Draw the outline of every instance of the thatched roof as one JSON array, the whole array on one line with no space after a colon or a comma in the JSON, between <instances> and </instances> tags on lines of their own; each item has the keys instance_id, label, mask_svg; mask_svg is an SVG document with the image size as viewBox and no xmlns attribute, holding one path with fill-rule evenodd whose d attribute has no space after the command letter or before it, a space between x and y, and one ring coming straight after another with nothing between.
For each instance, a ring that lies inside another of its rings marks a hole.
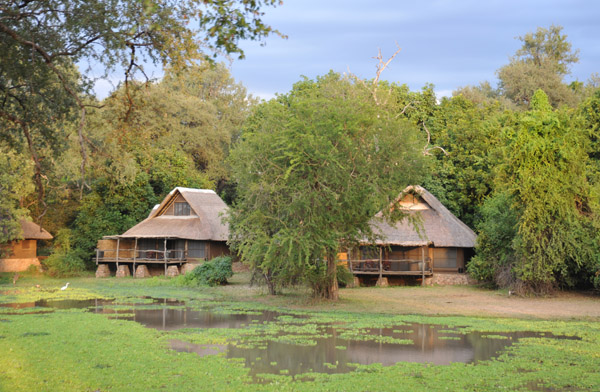
<instances>
[{"instance_id":1,"label":"thatched roof","mask_svg":"<svg viewBox=\"0 0 600 392\"><path fill-rule=\"evenodd\" d=\"M36 223L24 220L21 220L20 223L23 233L23 238L26 239L45 240L49 240L53 238L53 236L49 232L42 228L38 225Z\"/></svg>"},{"instance_id":2,"label":"thatched roof","mask_svg":"<svg viewBox=\"0 0 600 392\"><path fill-rule=\"evenodd\" d=\"M211 190L186 188L178 187L169 193L159 205L154 207L147 218L122 234L120 238L173 238L197 240L203 240L226 241L229 233L228 226L222 222L222 218L228 208L219 196ZM188 216L165 215L165 212L180 194L189 204L193 214Z\"/></svg>"},{"instance_id":3,"label":"thatched roof","mask_svg":"<svg viewBox=\"0 0 600 392\"><path fill-rule=\"evenodd\" d=\"M405 200L406 195L415 195L413 203L402 203L402 207L406 209L410 214L419 214L422 226L419 234L410 222L406 219L391 225L381 219L381 212L371 221L372 229L382 238L376 241L379 245L419 246L431 244L436 247L458 247L469 248L474 247L477 236L470 228L455 216L434 196L421 186L409 186L399 195L399 200Z\"/></svg>"}]
</instances>

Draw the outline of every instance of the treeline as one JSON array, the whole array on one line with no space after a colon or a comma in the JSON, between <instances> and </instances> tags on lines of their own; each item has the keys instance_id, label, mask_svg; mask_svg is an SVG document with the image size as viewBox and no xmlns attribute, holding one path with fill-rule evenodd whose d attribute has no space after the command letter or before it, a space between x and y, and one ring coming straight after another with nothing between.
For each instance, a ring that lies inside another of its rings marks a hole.
<instances>
[{"instance_id":1,"label":"treeline","mask_svg":"<svg viewBox=\"0 0 600 392\"><path fill-rule=\"evenodd\" d=\"M41 222L56 237L46 263L51 273L72 273L90 266L95 242L103 235L121 233L146 216L154 204L175 186L215 188L232 207L232 241L246 261L262 272L275 288L301 279L312 285L318 295L330 297L336 271L315 260L331 260L338 243L370 234L366 219L384 207L406 184L419 182L480 235L476 255L467 268L473 276L496 285L539 294L557 288L600 288L599 200L600 151L598 141L600 118L600 91L597 76L585 82L565 82L569 69L579 59L560 27L552 26L521 37L523 46L497 74L500 82L496 88L488 82L455 90L451 98L436 99L432 85L416 92L396 83L362 81L332 73L313 80L299 81L290 92L262 104L248 95L243 86L234 82L225 67L208 63L169 71L160 82L124 84L101 103L86 95L86 122L82 133L76 104L64 111L46 110L42 105L29 138L14 122L1 118L4 131L0 143L0 195L2 199L0 243L19 237L17 219L26 215ZM76 83L80 75L73 69L65 73ZM37 160L32 160L29 145L36 145Z\"/></svg>"}]
</instances>

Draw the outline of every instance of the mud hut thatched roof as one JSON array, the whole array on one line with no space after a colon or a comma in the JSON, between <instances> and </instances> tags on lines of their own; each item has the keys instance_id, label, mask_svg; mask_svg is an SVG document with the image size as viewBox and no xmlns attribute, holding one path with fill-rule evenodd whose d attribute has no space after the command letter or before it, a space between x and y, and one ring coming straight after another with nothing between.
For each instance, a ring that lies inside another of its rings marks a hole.
<instances>
[{"instance_id":1,"label":"mud hut thatched roof","mask_svg":"<svg viewBox=\"0 0 600 392\"><path fill-rule=\"evenodd\" d=\"M169 193L159 205L154 207L147 218L122 234L120 238L174 238L196 240L226 241L229 233L228 226L221 221L228 208L219 196L212 190L177 187ZM183 216L164 214L180 195L190 205L191 215Z\"/></svg>"},{"instance_id":2,"label":"mud hut thatched roof","mask_svg":"<svg viewBox=\"0 0 600 392\"><path fill-rule=\"evenodd\" d=\"M471 229L454 215L434 196L421 186L408 186L400 195L398 199L402 208L410 214L417 214L421 221L421 228L419 233L407 218L392 225L381 219L382 214L378 213L371 223L373 230L380 238L375 242L380 245L419 246L430 244L436 247L453 247L470 248L474 247L477 236Z\"/></svg>"},{"instance_id":3,"label":"mud hut thatched roof","mask_svg":"<svg viewBox=\"0 0 600 392\"><path fill-rule=\"evenodd\" d=\"M23 232L23 239L48 240L52 239L53 237L49 232L42 228L38 225L36 223L24 220L20 221L21 228Z\"/></svg>"}]
</instances>

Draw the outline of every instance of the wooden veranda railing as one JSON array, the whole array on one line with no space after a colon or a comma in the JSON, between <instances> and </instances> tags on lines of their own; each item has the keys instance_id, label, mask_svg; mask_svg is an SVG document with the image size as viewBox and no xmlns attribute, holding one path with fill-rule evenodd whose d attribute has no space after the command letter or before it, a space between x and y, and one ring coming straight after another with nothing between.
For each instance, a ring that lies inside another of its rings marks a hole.
<instances>
[{"instance_id":1,"label":"wooden veranda railing","mask_svg":"<svg viewBox=\"0 0 600 392\"><path fill-rule=\"evenodd\" d=\"M120 249L96 249L96 266L100 263L116 263L117 269L120 263L133 263L133 269L135 272L136 264L164 264L165 272L165 276L169 264L185 263L188 259L188 250L151 250L129 249ZM195 259L204 259L201 257L192 257Z\"/></svg>"},{"instance_id":2,"label":"wooden veranda railing","mask_svg":"<svg viewBox=\"0 0 600 392\"><path fill-rule=\"evenodd\" d=\"M185 261L188 256L188 252L184 250L151 250L129 249L96 249L96 262L113 261L135 261L155 262L174 261Z\"/></svg>"},{"instance_id":3,"label":"wooden veranda railing","mask_svg":"<svg viewBox=\"0 0 600 392\"><path fill-rule=\"evenodd\" d=\"M423 286L425 283L425 276L432 275L431 263L427 260L403 259L385 259L380 258L376 259L347 260L347 264L350 271L355 275L378 275L379 279L385 276L393 276L397 275L412 276L421 276Z\"/></svg>"}]
</instances>

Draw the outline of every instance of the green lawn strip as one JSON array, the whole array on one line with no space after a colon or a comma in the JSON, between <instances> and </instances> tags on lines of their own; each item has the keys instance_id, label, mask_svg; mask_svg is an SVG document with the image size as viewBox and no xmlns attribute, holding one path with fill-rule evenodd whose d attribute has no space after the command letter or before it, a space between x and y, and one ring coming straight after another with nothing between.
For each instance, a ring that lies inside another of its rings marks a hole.
<instances>
[{"instance_id":1,"label":"green lawn strip","mask_svg":"<svg viewBox=\"0 0 600 392\"><path fill-rule=\"evenodd\" d=\"M202 358L194 354L180 353L167 349L161 333L132 322L108 319L103 315L80 311L57 311L51 314L9 316L10 322L0 324L2 338L0 342L0 366L8 371L0 373L0 384L5 391L64 391L109 390L121 391L152 390L240 390L246 388L248 370L239 365L233 364L221 356L210 356Z\"/></svg>"}]
</instances>

